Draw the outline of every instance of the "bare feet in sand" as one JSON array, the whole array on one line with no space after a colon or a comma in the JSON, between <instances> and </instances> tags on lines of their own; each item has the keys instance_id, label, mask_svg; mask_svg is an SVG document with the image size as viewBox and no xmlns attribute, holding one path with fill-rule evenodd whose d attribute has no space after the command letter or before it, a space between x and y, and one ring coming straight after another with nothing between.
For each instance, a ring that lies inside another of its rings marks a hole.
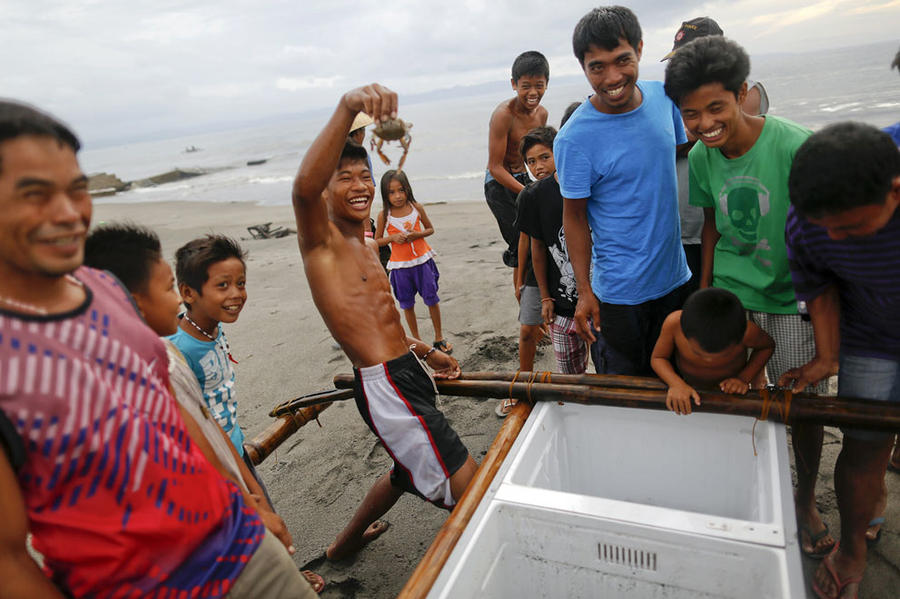
<instances>
[{"instance_id":1,"label":"bare feet in sand","mask_svg":"<svg viewBox=\"0 0 900 599\"><path fill-rule=\"evenodd\" d=\"M323 578L319 575L309 570L305 570L301 572L301 573L312 588L315 593L319 594L323 590L325 586L325 582Z\"/></svg>"},{"instance_id":2,"label":"bare feet in sand","mask_svg":"<svg viewBox=\"0 0 900 599\"><path fill-rule=\"evenodd\" d=\"M391 526L389 522L382 520L376 520L367 528L359 539L342 539L338 538L326 551L326 558L332 561L337 561L345 559L356 553L369 543L377 538L387 531Z\"/></svg>"}]
</instances>

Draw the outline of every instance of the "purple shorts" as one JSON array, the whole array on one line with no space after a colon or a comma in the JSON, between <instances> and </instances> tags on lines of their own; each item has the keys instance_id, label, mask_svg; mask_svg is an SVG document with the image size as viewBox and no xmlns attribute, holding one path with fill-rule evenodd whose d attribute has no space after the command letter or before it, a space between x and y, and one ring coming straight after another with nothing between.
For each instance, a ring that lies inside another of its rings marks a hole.
<instances>
[{"instance_id":1,"label":"purple shorts","mask_svg":"<svg viewBox=\"0 0 900 599\"><path fill-rule=\"evenodd\" d=\"M411 309L415 303L415 296L418 291L427 306L432 306L439 303L438 290L438 282L439 274L433 259L430 259L425 263L411 267L394 269L390 271L389 278L394 294L403 310Z\"/></svg>"}]
</instances>

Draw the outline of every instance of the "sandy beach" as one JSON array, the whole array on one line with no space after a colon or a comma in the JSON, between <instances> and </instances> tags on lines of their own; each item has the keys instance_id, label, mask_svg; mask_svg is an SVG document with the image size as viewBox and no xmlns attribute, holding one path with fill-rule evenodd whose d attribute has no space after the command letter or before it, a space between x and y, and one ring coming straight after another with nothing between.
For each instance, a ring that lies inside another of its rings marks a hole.
<instances>
[{"instance_id":1,"label":"sandy beach","mask_svg":"<svg viewBox=\"0 0 900 599\"><path fill-rule=\"evenodd\" d=\"M262 207L248 203L167 203L95 204L93 222L130 221L150 227L160 235L166 257L171 260L177 246L211 231L240 239L248 254L248 302L237 323L226 328L236 365L239 420L248 437L258 434L272 421L267 414L274 405L303 394L329 388L334 374L352 372L350 363L332 339L312 302L295 237L252 241L245 227L265 222L294 227L290 206ZM321 597L389 598L397 595L447 516L445 512L406 494L386 516L393 528L352 559L335 564L324 560L324 551L348 520L373 482L390 467L390 459L364 424L351 400L333 405L320 416L321 428L312 423L300 430L258 468L277 509L292 532L297 550L295 563L319 572L329 584ZM437 252L443 327L464 370L517 370L518 322L510 272L500 261L502 245L496 224L483 201L428 205L428 213L437 231L428 241ZM888 472L889 505L881 542L869 551L867 572L860 597L892 599L900 594L900 475ZM495 401L441 397L442 409L476 460L480 460L501 425L493 412ZM819 505L836 538L840 532L832 477L834 462L840 447L840 431L827 428L818 491ZM434 337L424 304L417 304L421 337L430 342ZM555 364L550 346L540 347L535 370L552 370ZM808 578L817 562L803 559ZM565 596L565 581L560 581L560 597Z\"/></svg>"}]
</instances>

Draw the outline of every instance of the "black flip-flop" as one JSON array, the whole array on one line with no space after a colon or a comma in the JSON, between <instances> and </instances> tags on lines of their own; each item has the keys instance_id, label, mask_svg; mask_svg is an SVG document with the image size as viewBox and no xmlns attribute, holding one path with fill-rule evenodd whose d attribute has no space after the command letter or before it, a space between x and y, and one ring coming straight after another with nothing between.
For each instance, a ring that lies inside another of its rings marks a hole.
<instances>
[{"instance_id":1,"label":"black flip-flop","mask_svg":"<svg viewBox=\"0 0 900 599\"><path fill-rule=\"evenodd\" d=\"M433 347L449 355L453 353L453 346L446 341L446 339L441 339L443 340L433 342Z\"/></svg>"},{"instance_id":2,"label":"black flip-flop","mask_svg":"<svg viewBox=\"0 0 900 599\"><path fill-rule=\"evenodd\" d=\"M836 542L818 552L814 551L817 544L821 539L830 534L829 526L825 523L825 528L818 533L812 533L809 527L802 525L798 525L798 539L800 542L801 552L805 555L813 559L820 560L829 555L837 543ZM806 533L810 541L810 546L814 549L808 553L803 547L802 540L800 537L800 532Z\"/></svg>"}]
</instances>

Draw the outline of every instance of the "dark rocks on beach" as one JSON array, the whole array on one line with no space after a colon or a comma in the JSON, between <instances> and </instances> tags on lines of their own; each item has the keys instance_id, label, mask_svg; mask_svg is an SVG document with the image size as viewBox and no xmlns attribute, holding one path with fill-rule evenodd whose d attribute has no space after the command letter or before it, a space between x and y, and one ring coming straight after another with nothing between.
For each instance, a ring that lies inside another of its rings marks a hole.
<instances>
[{"instance_id":1,"label":"dark rocks on beach","mask_svg":"<svg viewBox=\"0 0 900 599\"><path fill-rule=\"evenodd\" d=\"M131 182L131 187L150 187L163 184L175 182L207 174L209 171L198 169L181 169L177 168L170 171L144 179L141 179Z\"/></svg>"},{"instance_id":2,"label":"dark rocks on beach","mask_svg":"<svg viewBox=\"0 0 900 599\"><path fill-rule=\"evenodd\" d=\"M150 177L133 181L123 181L113 174L105 173L98 173L88 176L89 188L92 196L97 197L108 196L135 188L151 187L179 181L204 175L222 169L184 169L176 168L170 171Z\"/></svg>"},{"instance_id":3,"label":"dark rocks on beach","mask_svg":"<svg viewBox=\"0 0 900 599\"><path fill-rule=\"evenodd\" d=\"M130 187L130 182L124 182L113 174L105 173L97 173L89 176L88 179L89 191L95 197L101 197L115 194L120 191L124 191Z\"/></svg>"}]
</instances>

